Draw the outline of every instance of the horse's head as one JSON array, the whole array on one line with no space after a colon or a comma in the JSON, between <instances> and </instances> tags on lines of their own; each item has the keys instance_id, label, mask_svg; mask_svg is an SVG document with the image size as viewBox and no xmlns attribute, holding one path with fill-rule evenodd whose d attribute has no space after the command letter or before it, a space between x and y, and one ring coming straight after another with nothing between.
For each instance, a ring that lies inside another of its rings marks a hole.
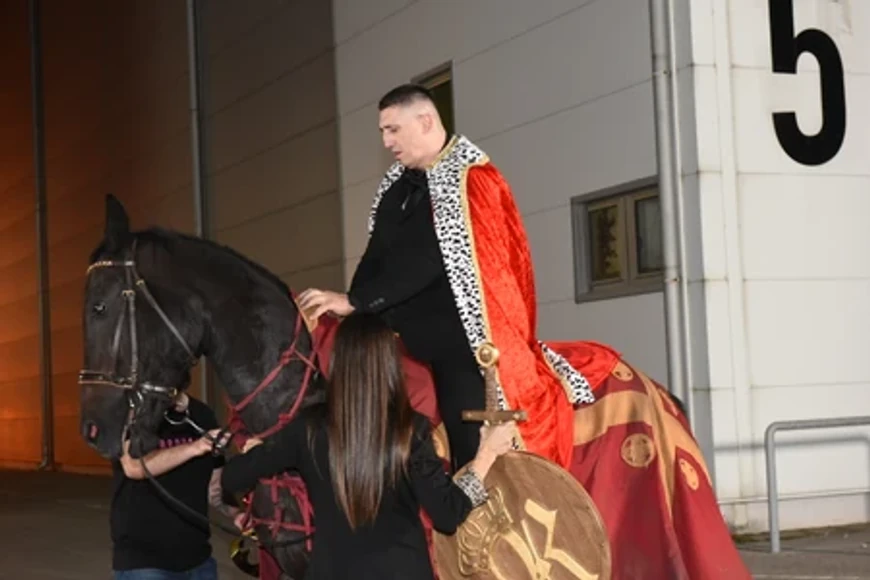
<instances>
[{"instance_id":1,"label":"horse's head","mask_svg":"<svg viewBox=\"0 0 870 580\"><path fill-rule=\"evenodd\" d=\"M131 457L139 457L158 447L157 430L175 395L190 384L190 368L195 362L203 334L202 317L197 315L196 297L180 290L181 279L173 281L173 276L182 277L169 259L171 254L156 239L145 238L130 231L128 216L122 204L112 196L108 196L104 239L91 256L86 285L83 316L84 346L84 366L79 379L81 387L81 432L87 443L104 457L118 458L122 450L121 444L125 431L129 429Z\"/></svg>"}]
</instances>

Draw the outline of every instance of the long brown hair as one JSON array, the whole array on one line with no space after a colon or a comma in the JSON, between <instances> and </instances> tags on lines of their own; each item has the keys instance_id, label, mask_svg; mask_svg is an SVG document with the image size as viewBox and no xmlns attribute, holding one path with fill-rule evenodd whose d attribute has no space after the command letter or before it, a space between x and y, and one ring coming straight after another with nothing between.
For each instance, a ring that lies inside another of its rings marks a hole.
<instances>
[{"instance_id":1,"label":"long brown hair","mask_svg":"<svg viewBox=\"0 0 870 580\"><path fill-rule=\"evenodd\" d=\"M394 486L401 475L405 473L411 442L413 412L406 391L396 337L386 324L374 315L352 314L341 323L336 333L327 397L327 425L331 481L339 504L345 513L352 529L375 520L386 485Z\"/></svg>"}]
</instances>

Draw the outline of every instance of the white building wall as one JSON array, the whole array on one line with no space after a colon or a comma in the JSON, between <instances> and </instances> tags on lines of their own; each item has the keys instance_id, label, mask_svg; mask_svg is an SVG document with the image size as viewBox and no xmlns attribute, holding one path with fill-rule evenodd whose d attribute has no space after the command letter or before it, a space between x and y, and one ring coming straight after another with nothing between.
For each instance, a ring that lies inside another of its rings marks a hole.
<instances>
[{"instance_id":1,"label":"white building wall","mask_svg":"<svg viewBox=\"0 0 870 580\"><path fill-rule=\"evenodd\" d=\"M803 133L814 134L823 126L818 66L812 54L801 55L797 75L772 73L769 4L760 0L691 1L692 59L703 249L703 263L710 379L709 399L713 421L717 491L735 527L766 530L763 430L773 421L870 414L870 368L862 363L870 337L870 277L868 217L870 210L870 5L864 2L818 0L794 2L794 34L816 27L834 39L845 69L846 133L840 151L824 165L805 165L790 159L777 139L771 115L775 111L795 111ZM853 428L782 434L778 439L779 494L785 499L780 521L784 528L867 521L870 507L870 429ZM840 491L832 498L813 497Z\"/></svg>"},{"instance_id":2,"label":"white building wall","mask_svg":"<svg viewBox=\"0 0 870 580\"><path fill-rule=\"evenodd\" d=\"M539 336L545 339L589 339L609 343L658 380L667 380L661 293L574 305L570 197L656 174L652 97L648 9L636 0L482 0L471 2L435 0L373 0L365 3L349 0L333 1L336 46L336 68L346 281L350 278L366 242L366 219L377 184L391 160L381 145L377 125L377 101L388 89L452 61L456 129L480 145L509 179L524 219L534 256L539 307Z\"/></svg>"},{"instance_id":3,"label":"white building wall","mask_svg":"<svg viewBox=\"0 0 870 580\"><path fill-rule=\"evenodd\" d=\"M675 17L685 247L687 262L692 401L697 433L708 453L727 520L737 529L766 529L763 433L774 420L868 414L870 370L860 364L859 348L868 344L868 227L870 167L865 153L870 149L870 6L857 2L818 0L795 3L794 30L817 27L833 37L845 66L847 125L845 140L836 157L819 166L804 166L788 157L776 139L770 115L776 110L794 110L805 133L814 133L821 125L818 72L812 55L801 56L798 76L771 72L768 3L757 0L678 0ZM365 220L376 184L390 161L378 141L376 101L387 89L452 61L456 129L481 145L509 179L522 212L535 257L540 336L555 339L586 338L610 343L659 380L667 381L661 294L574 304L569 199L573 196L656 174L647 3L628 0L477 1L385 0L366 3L333 1L346 281L365 247ZM779 460L784 528L867 520L870 465L868 429L839 429L781 436Z\"/></svg>"},{"instance_id":4,"label":"white building wall","mask_svg":"<svg viewBox=\"0 0 870 580\"><path fill-rule=\"evenodd\" d=\"M201 3L204 112L204 159L210 215L210 228L215 240L232 247L271 270L298 293L309 287L336 287L342 284L343 268L340 234L341 214L337 177L338 169L331 5L319 0L303 0L291 2L256 2L218 1Z\"/></svg>"}]
</instances>

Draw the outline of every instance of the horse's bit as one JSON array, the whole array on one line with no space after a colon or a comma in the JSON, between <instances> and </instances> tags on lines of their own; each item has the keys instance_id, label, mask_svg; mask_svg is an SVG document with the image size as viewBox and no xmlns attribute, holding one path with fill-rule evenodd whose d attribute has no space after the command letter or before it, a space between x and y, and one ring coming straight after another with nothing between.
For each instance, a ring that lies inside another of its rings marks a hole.
<instances>
[{"instance_id":1,"label":"horse's bit","mask_svg":"<svg viewBox=\"0 0 870 580\"><path fill-rule=\"evenodd\" d=\"M134 239L129 258L122 261L105 260L95 262L88 267L87 274L98 268L120 267L125 269L126 286L121 293L127 304L119 317L115 327L111 349L112 371L106 372L82 369L79 374L78 385L104 386L128 390L130 394L128 400L134 416L129 420L132 425L138 410L146 396L157 396L173 402L179 392L179 388L160 385L147 381L141 381L138 372L138 347L135 298L137 289L157 313L187 354L190 367L196 366L198 359L180 333L160 306L137 271L135 259L137 243ZM175 414L171 406L164 413L164 419L169 423L175 425L187 424L203 436L212 441L212 455L221 454L229 441L223 441L229 427L222 428L214 438L190 417L189 408ZM213 522L190 508L173 496L153 477L142 456L140 462L146 475L165 497L190 515L209 524L214 525L235 536L239 531L220 522ZM126 376L118 376L117 371L121 337L125 318L128 318L131 347L130 373ZM282 355L282 362L252 394L257 392L272 380L279 370L289 362L289 355L285 362ZM273 548L279 545L290 545L310 540L311 533L301 538L273 544ZM233 559L237 566L244 569L235 556L244 556L237 543L233 553ZM297 397L297 406L304 396L309 377L306 372L305 382ZM295 350L295 340L286 353L292 354ZM311 368L316 369L312 362L303 359ZM295 404L291 414L297 409Z\"/></svg>"},{"instance_id":2,"label":"horse's bit","mask_svg":"<svg viewBox=\"0 0 870 580\"><path fill-rule=\"evenodd\" d=\"M180 390L176 387L171 387L140 380L139 373L139 359L136 318L136 295L137 289L157 313L188 355L188 363L191 368L197 365L198 359L174 325L154 298L143 279L139 276L135 263L136 247L134 240L129 259L122 261L105 260L96 262L90 265L87 271L88 276L94 269L113 267L119 267L125 269L126 287L120 292L126 303L117 321L111 346L112 368L108 373L86 369L80 370L78 382L81 386L90 385L105 386L129 390L128 402L134 413L148 395L174 400ZM125 319L127 317L130 336L131 354L129 375L119 376L117 372L121 336Z\"/></svg>"}]
</instances>

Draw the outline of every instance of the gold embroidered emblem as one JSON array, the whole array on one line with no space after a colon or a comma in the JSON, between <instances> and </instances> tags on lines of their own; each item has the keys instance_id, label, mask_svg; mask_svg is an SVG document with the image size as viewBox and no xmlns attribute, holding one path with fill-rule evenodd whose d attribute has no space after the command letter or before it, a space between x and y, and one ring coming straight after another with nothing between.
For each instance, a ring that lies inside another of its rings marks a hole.
<instances>
[{"instance_id":1,"label":"gold embroidered emblem","mask_svg":"<svg viewBox=\"0 0 870 580\"><path fill-rule=\"evenodd\" d=\"M611 373L614 377L621 381L626 382L631 381L634 377L634 373L628 365L621 361L619 361L614 368Z\"/></svg>"},{"instance_id":2,"label":"gold embroidered emblem","mask_svg":"<svg viewBox=\"0 0 870 580\"><path fill-rule=\"evenodd\" d=\"M650 437L642 433L635 433L627 436L623 441L621 448L621 458L629 465L636 468L643 468L648 466L653 460L656 454L655 447Z\"/></svg>"},{"instance_id":3,"label":"gold embroidered emblem","mask_svg":"<svg viewBox=\"0 0 870 580\"><path fill-rule=\"evenodd\" d=\"M685 480L690 489L696 491L699 486L699 478L696 469L686 460L680 457L679 461L679 465Z\"/></svg>"},{"instance_id":4,"label":"gold embroidered emblem","mask_svg":"<svg viewBox=\"0 0 870 580\"><path fill-rule=\"evenodd\" d=\"M649 427L653 435L655 455L660 458L657 463L660 479L663 485L669 513L672 507L675 479L677 475L677 449L691 456L699 467L699 477L704 477L712 485L703 456L691 432L687 430L675 413L668 397L664 395L664 389L658 386L642 372L633 370L633 374L643 387L643 391L631 390L622 390L602 396L594 405L582 406L574 412L574 446L584 445L603 435L612 427L640 422Z\"/></svg>"}]
</instances>

